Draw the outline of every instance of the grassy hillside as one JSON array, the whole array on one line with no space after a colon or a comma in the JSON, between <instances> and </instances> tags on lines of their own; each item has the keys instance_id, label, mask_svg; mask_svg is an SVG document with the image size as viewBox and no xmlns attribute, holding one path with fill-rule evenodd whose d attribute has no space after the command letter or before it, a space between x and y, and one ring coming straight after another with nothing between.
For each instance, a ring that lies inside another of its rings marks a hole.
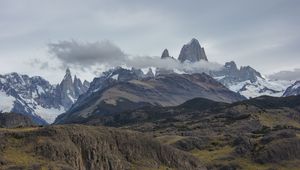
<instances>
[{"instance_id":1,"label":"grassy hillside","mask_svg":"<svg viewBox=\"0 0 300 170\"><path fill-rule=\"evenodd\" d=\"M139 133L125 130L120 130L112 128L83 126L84 125L65 125L63 126L54 126L34 128L4 129L0 129L0 169L91 169L113 169L117 170L122 169L163 169L167 168L172 169L201 169L201 165L196 157L167 145L163 145L150 137Z\"/></svg>"}]
</instances>

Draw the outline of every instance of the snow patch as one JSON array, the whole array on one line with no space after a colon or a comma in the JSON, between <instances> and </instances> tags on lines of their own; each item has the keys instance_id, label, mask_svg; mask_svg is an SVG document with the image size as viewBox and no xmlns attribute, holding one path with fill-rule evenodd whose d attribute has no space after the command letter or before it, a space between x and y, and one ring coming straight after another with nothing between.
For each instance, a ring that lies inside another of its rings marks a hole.
<instances>
[{"instance_id":1,"label":"snow patch","mask_svg":"<svg viewBox=\"0 0 300 170\"><path fill-rule=\"evenodd\" d=\"M185 72L183 71L181 71L177 69L173 69L174 72L178 74L185 74Z\"/></svg>"},{"instance_id":2,"label":"snow patch","mask_svg":"<svg viewBox=\"0 0 300 170\"><path fill-rule=\"evenodd\" d=\"M142 71L145 76L148 72L149 68L141 68Z\"/></svg>"},{"instance_id":3,"label":"snow patch","mask_svg":"<svg viewBox=\"0 0 300 170\"><path fill-rule=\"evenodd\" d=\"M0 78L0 82L3 84L7 83L6 79L2 78Z\"/></svg>"},{"instance_id":4,"label":"snow patch","mask_svg":"<svg viewBox=\"0 0 300 170\"><path fill-rule=\"evenodd\" d=\"M37 85L37 91L39 95L40 93L40 95L46 92L44 90L41 86Z\"/></svg>"},{"instance_id":5,"label":"snow patch","mask_svg":"<svg viewBox=\"0 0 300 170\"><path fill-rule=\"evenodd\" d=\"M117 80L118 80L119 74L115 74L117 75L114 75L110 78Z\"/></svg>"},{"instance_id":6,"label":"snow patch","mask_svg":"<svg viewBox=\"0 0 300 170\"><path fill-rule=\"evenodd\" d=\"M75 103L76 99L75 99L69 94L68 93L68 98L73 102L71 103Z\"/></svg>"},{"instance_id":7,"label":"snow patch","mask_svg":"<svg viewBox=\"0 0 300 170\"><path fill-rule=\"evenodd\" d=\"M220 76L216 77L212 77L216 80L219 81L226 77L227 76Z\"/></svg>"},{"instance_id":8,"label":"snow patch","mask_svg":"<svg viewBox=\"0 0 300 170\"><path fill-rule=\"evenodd\" d=\"M1 91L0 92L0 112L9 112L13 109L15 98L11 96L8 96L5 92Z\"/></svg>"},{"instance_id":9,"label":"snow patch","mask_svg":"<svg viewBox=\"0 0 300 170\"><path fill-rule=\"evenodd\" d=\"M39 116L45 120L46 122L50 124L54 122L58 115L59 115L65 112L66 111L61 105L60 108L45 108L39 105L37 105L35 109L35 114Z\"/></svg>"},{"instance_id":10,"label":"snow patch","mask_svg":"<svg viewBox=\"0 0 300 170\"><path fill-rule=\"evenodd\" d=\"M149 67L151 68L154 75L156 76L156 74L157 68L155 67Z\"/></svg>"}]
</instances>

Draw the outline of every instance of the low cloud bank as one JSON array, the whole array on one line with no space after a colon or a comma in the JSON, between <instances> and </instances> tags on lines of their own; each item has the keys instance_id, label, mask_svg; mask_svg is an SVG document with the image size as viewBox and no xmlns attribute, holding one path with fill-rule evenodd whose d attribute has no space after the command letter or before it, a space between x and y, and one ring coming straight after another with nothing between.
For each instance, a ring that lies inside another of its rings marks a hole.
<instances>
[{"instance_id":1,"label":"low cloud bank","mask_svg":"<svg viewBox=\"0 0 300 170\"><path fill-rule=\"evenodd\" d=\"M296 69L295 69L291 71L281 71L268 76L271 79L287 80L300 80L300 69L298 68Z\"/></svg>"},{"instance_id":2,"label":"low cloud bank","mask_svg":"<svg viewBox=\"0 0 300 170\"><path fill-rule=\"evenodd\" d=\"M168 59L161 59L160 57L140 56L131 56L125 53L117 46L110 41L106 41L90 43L81 43L74 41L61 41L57 43L52 43L48 45L49 53L62 62L66 66L86 68L90 68L96 66L114 67L118 66L122 66L138 68L142 68L153 67L169 69L176 69L182 71L193 73L194 72L205 72L213 70L218 70L222 68L221 64L203 61L192 63L182 63L175 59L170 58Z\"/></svg>"}]
</instances>

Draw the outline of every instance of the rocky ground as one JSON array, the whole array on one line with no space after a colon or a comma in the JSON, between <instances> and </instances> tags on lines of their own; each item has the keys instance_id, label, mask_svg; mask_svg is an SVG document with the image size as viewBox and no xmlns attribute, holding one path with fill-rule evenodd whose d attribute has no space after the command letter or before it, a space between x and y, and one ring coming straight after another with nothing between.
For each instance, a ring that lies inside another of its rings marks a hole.
<instances>
[{"instance_id":1,"label":"rocky ground","mask_svg":"<svg viewBox=\"0 0 300 170\"><path fill-rule=\"evenodd\" d=\"M24 127L34 126L36 125L32 120L30 117L20 114L14 113L1 113L0 116L0 128L7 128Z\"/></svg>"},{"instance_id":2,"label":"rocky ground","mask_svg":"<svg viewBox=\"0 0 300 170\"><path fill-rule=\"evenodd\" d=\"M89 170L99 170L110 169L114 170L127 169L207 169L201 165L197 158L190 154L179 150L171 146L162 144L148 136L137 132L104 127L96 127L80 125L64 125L60 126L36 127L13 129L0 129L0 169L59 169L72 170L76 169Z\"/></svg>"},{"instance_id":3,"label":"rocky ground","mask_svg":"<svg viewBox=\"0 0 300 170\"><path fill-rule=\"evenodd\" d=\"M149 107L131 112L127 112L108 116L102 116L96 117L86 120L85 124L113 126L151 134L162 143L169 145L192 154L201 160L208 169L299 169L300 157L300 102L299 97L284 98L262 97L231 104L216 102L204 99L197 99L191 100L179 106L163 108L159 107Z\"/></svg>"}]
</instances>

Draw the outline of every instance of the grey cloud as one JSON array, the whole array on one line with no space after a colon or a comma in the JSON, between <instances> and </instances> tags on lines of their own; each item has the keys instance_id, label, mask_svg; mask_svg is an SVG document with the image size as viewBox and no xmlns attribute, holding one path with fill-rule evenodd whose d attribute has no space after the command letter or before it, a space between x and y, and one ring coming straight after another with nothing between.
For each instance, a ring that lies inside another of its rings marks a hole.
<instances>
[{"instance_id":1,"label":"grey cloud","mask_svg":"<svg viewBox=\"0 0 300 170\"><path fill-rule=\"evenodd\" d=\"M120 0L89 0L85 1L75 0L67 0L54 3L50 0L28 0L24 1L14 0L1 0L0 5L0 56L1 60L0 71L4 72L19 71L17 72L29 71L34 74L41 71L40 67L30 68L30 65L24 65L32 57L40 58L48 56L47 52L37 53L37 49L43 49L45 43L68 39L82 40L92 42L103 39L110 39L121 47L127 53L145 56L152 56L159 55L164 48L168 48L171 55L177 56L183 43L194 37L198 39L205 48L209 60L221 63L233 60L241 65L250 65L264 74L291 68L300 68L299 46L300 40L299 24L300 6L300 1L294 0L253 0L249 1L233 0L222 1L218 0L191 0L187 1L177 0L152 1L146 0L132 0L128 1ZM91 65L96 66L100 61L77 60L74 56L74 61L68 58L59 59L65 64L72 65L82 71L81 62L85 68ZM115 62L126 62L121 60L106 58L102 63ZM46 59L52 67L57 65ZM135 65L144 65L144 63L135 63L131 61ZM156 60L148 59L152 62L156 63Z\"/></svg>"},{"instance_id":2,"label":"grey cloud","mask_svg":"<svg viewBox=\"0 0 300 170\"><path fill-rule=\"evenodd\" d=\"M117 46L110 41L106 41L91 43L79 43L73 40L74 41L61 41L57 43L53 43L49 44L49 50L50 54L61 61L63 66L79 67L83 70L88 69L94 66L105 67L112 67L121 66L139 68L144 68L153 67L171 69L176 69L180 71L197 72L206 72L210 70L216 70L222 67L220 64L203 61L195 63L181 63L177 60L173 59L161 59L157 55L156 57L144 56L130 56L126 54ZM95 70L93 74L99 74L99 70Z\"/></svg>"},{"instance_id":3,"label":"grey cloud","mask_svg":"<svg viewBox=\"0 0 300 170\"><path fill-rule=\"evenodd\" d=\"M300 80L300 68L296 69L292 70L294 71L282 71L272 74L268 76L271 79L288 80Z\"/></svg>"},{"instance_id":4,"label":"grey cloud","mask_svg":"<svg viewBox=\"0 0 300 170\"><path fill-rule=\"evenodd\" d=\"M108 41L97 42L91 43L79 43L73 40L74 41L61 41L57 43L51 43L48 45L49 49L49 53L56 57L63 62L64 65L69 65L86 67L90 67L94 65L100 64L107 65L118 65L122 63L126 58L126 56L119 47Z\"/></svg>"},{"instance_id":5,"label":"grey cloud","mask_svg":"<svg viewBox=\"0 0 300 170\"><path fill-rule=\"evenodd\" d=\"M52 68L51 68L48 61L43 61L39 59L35 58L29 61L29 65L32 67L37 67L42 70L50 69L54 69Z\"/></svg>"}]
</instances>

